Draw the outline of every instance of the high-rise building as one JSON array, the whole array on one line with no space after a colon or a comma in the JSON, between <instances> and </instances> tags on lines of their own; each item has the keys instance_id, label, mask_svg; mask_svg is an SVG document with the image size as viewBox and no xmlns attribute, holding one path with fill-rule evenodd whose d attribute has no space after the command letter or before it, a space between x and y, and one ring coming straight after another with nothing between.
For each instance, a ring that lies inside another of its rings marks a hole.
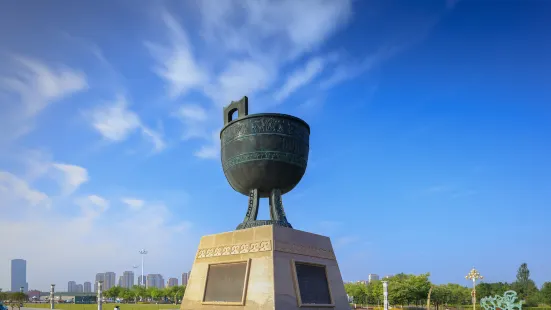
<instances>
[{"instance_id":1,"label":"high-rise building","mask_svg":"<svg viewBox=\"0 0 551 310\"><path fill-rule=\"evenodd\" d=\"M25 293L28 292L28 284L26 281L26 261L22 259L12 259L11 262L11 292L20 292L22 286Z\"/></svg>"},{"instance_id":2,"label":"high-rise building","mask_svg":"<svg viewBox=\"0 0 551 310\"><path fill-rule=\"evenodd\" d=\"M78 293L82 293L83 291L83 285L81 284L77 284L76 287L76 292Z\"/></svg>"},{"instance_id":3,"label":"high-rise building","mask_svg":"<svg viewBox=\"0 0 551 310\"><path fill-rule=\"evenodd\" d=\"M373 281L378 281L379 279L379 275L375 274L369 274L368 277L368 282L371 283Z\"/></svg>"},{"instance_id":4,"label":"high-rise building","mask_svg":"<svg viewBox=\"0 0 551 310\"><path fill-rule=\"evenodd\" d=\"M84 282L83 287L83 292L86 293L91 293L92 291L91 282Z\"/></svg>"},{"instance_id":5,"label":"high-rise building","mask_svg":"<svg viewBox=\"0 0 551 310\"><path fill-rule=\"evenodd\" d=\"M185 272L183 273L182 274L182 282L181 280L182 285L187 286L189 277L189 274Z\"/></svg>"},{"instance_id":6,"label":"high-rise building","mask_svg":"<svg viewBox=\"0 0 551 310\"><path fill-rule=\"evenodd\" d=\"M124 271L123 274L121 281L121 286L125 288L132 288L133 285L134 287L134 272L132 271Z\"/></svg>"},{"instance_id":7,"label":"high-rise building","mask_svg":"<svg viewBox=\"0 0 551 310\"><path fill-rule=\"evenodd\" d=\"M76 287L77 285L75 281L69 281L67 287L67 292L76 292Z\"/></svg>"},{"instance_id":8,"label":"high-rise building","mask_svg":"<svg viewBox=\"0 0 551 310\"><path fill-rule=\"evenodd\" d=\"M168 283L168 287L178 286L178 279L176 278L169 278Z\"/></svg>"},{"instance_id":9,"label":"high-rise building","mask_svg":"<svg viewBox=\"0 0 551 310\"><path fill-rule=\"evenodd\" d=\"M122 287L123 283L123 277L122 275L120 276L119 277L117 286Z\"/></svg>"},{"instance_id":10,"label":"high-rise building","mask_svg":"<svg viewBox=\"0 0 551 310\"><path fill-rule=\"evenodd\" d=\"M105 290L109 290L112 287L116 286L116 274L113 272L105 272L104 275L104 284L103 286Z\"/></svg>"},{"instance_id":11,"label":"high-rise building","mask_svg":"<svg viewBox=\"0 0 551 310\"><path fill-rule=\"evenodd\" d=\"M148 274L146 280L147 285L148 289L150 287L164 288L164 280L161 274Z\"/></svg>"},{"instance_id":12,"label":"high-rise building","mask_svg":"<svg viewBox=\"0 0 551 310\"><path fill-rule=\"evenodd\" d=\"M98 282L105 282L105 274L103 273L97 273L96 275L94 287L94 292L97 292L98 290ZM106 287L103 284L102 288Z\"/></svg>"},{"instance_id":13,"label":"high-rise building","mask_svg":"<svg viewBox=\"0 0 551 310\"><path fill-rule=\"evenodd\" d=\"M138 278L138 284L139 286L143 286L147 283L146 282L145 280L147 279L146 276L141 276L141 274Z\"/></svg>"}]
</instances>

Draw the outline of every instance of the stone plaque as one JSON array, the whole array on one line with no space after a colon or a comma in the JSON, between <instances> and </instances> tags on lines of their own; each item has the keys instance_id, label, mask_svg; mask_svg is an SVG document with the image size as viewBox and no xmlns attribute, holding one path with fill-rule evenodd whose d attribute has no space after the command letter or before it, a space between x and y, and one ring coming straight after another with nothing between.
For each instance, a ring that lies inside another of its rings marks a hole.
<instances>
[{"instance_id":1,"label":"stone plaque","mask_svg":"<svg viewBox=\"0 0 551 310\"><path fill-rule=\"evenodd\" d=\"M295 262L296 277L301 304L322 305L329 305L333 303L330 292L328 280L327 281L326 267L321 265L316 265L307 263Z\"/></svg>"},{"instance_id":2,"label":"stone plaque","mask_svg":"<svg viewBox=\"0 0 551 310\"><path fill-rule=\"evenodd\" d=\"M206 282L205 292L203 302L212 303L243 303L245 286L247 282L248 271L248 264L247 260L242 262L217 264L209 265Z\"/></svg>"}]
</instances>

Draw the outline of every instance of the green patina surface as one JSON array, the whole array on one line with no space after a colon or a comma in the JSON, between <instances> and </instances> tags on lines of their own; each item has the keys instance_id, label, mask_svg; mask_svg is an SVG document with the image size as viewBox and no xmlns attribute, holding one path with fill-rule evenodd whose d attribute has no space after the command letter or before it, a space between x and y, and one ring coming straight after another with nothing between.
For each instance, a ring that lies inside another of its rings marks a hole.
<instances>
[{"instance_id":1,"label":"green patina surface","mask_svg":"<svg viewBox=\"0 0 551 310\"><path fill-rule=\"evenodd\" d=\"M256 151L258 152L253 152L241 154L233 157L229 159L223 163L223 170L225 171L239 164L247 162L263 160L279 161L299 166L299 167L306 168L307 163L307 159L297 154L277 152L275 151Z\"/></svg>"},{"instance_id":2,"label":"green patina surface","mask_svg":"<svg viewBox=\"0 0 551 310\"><path fill-rule=\"evenodd\" d=\"M482 298L480 302L481 306L486 310L511 310L516 309L521 310L523 301L521 300L516 303L517 297L517 292L510 290L504 293L503 296L496 295L493 297L490 296Z\"/></svg>"}]
</instances>

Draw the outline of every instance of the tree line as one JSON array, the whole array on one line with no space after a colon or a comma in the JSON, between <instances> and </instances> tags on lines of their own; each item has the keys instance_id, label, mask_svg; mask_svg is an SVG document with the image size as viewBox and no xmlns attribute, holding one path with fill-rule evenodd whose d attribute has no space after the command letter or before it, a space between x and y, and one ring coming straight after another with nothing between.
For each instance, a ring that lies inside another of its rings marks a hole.
<instances>
[{"instance_id":1,"label":"tree line","mask_svg":"<svg viewBox=\"0 0 551 310\"><path fill-rule=\"evenodd\" d=\"M122 299L126 302L150 301L155 302L161 301L172 302L177 302L183 297L186 286L183 285L179 286L174 286L162 288L152 287L144 288L146 287L134 285L131 289L117 286L112 287L104 292L103 296L107 298Z\"/></svg>"},{"instance_id":2,"label":"tree line","mask_svg":"<svg viewBox=\"0 0 551 310\"><path fill-rule=\"evenodd\" d=\"M427 306L427 299L437 310L440 306L457 305L468 305L473 303L471 295L472 287L452 283L437 285L430 282L429 273L418 275L401 273L385 279L388 283L388 300L391 305L412 305L423 307ZM523 306L551 305L551 282L545 282L540 289L530 277L528 266L524 263L518 268L516 281L509 283L498 282L494 283L480 282L476 287L476 294L478 302L482 297L500 295L509 290L514 290L520 300L524 300ZM354 297L354 303L360 304L383 305L383 288L382 281L373 281L367 284L357 283L348 283L344 285L348 295Z\"/></svg>"}]
</instances>

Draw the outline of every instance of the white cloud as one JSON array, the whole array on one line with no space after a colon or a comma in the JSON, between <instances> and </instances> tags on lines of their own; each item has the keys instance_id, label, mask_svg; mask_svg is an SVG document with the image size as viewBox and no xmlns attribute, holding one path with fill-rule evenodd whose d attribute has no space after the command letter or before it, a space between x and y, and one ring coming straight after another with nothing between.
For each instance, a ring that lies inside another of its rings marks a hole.
<instances>
[{"instance_id":1,"label":"white cloud","mask_svg":"<svg viewBox=\"0 0 551 310\"><path fill-rule=\"evenodd\" d=\"M109 208L109 201L104 198L97 195L89 195L89 196L78 198L74 201L81 209L82 213L86 219L92 220L98 217L103 213Z\"/></svg>"},{"instance_id":2,"label":"white cloud","mask_svg":"<svg viewBox=\"0 0 551 310\"><path fill-rule=\"evenodd\" d=\"M29 185L29 184L20 178L6 171L0 171L0 198L0 209L4 211L11 207L21 204L27 205L32 207L41 206L50 207L50 200L47 194L33 189Z\"/></svg>"},{"instance_id":3,"label":"white cloud","mask_svg":"<svg viewBox=\"0 0 551 310\"><path fill-rule=\"evenodd\" d=\"M186 120L197 121L205 121L207 118L207 113L205 109L199 105L197 104L187 104L182 106L178 112L178 115L182 117L182 118Z\"/></svg>"},{"instance_id":4,"label":"white cloud","mask_svg":"<svg viewBox=\"0 0 551 310\"><path fill-rule=\"evenodd\" d=\"M81 186L80 185L88 181L88 173L86 169L82 167L74 165L63 164L59 163L54 163L53 167L63 173L60 179L60 183L62 188L63 195L68 195L72 193Z\"/></svg>"},{"instance_id":5,"label":"white cloud","mask_svg":"<svg viewBox=\"0 0 551 310\"><path fill-rule=\"evenodd\" d=\"M120 200L127 205L132 209L134 210L138 210L142 208L144 206L145 202L142 200L134 198L124 198Z\"/></svg>"},{"instance_id":6,"label":"white cloud","mask_svg":"<svg viewBox=\"0 0 551 310\"><path fill-rule=\"evenodd\" d=\"M217 107L221 107L227 105L231 102L239 99L246 95L252 96L258 92L267 89L272 83L275 77L271 69L267 64L254 61L246 58L245 60L231 61L223 72L219 74L214 85L210 85L206 87L206 94L210 97Z\"/></svg>"},{"instance_id":7,"label":"white cloud","mask_svg":"<svg viewBox=\"0 0 551 310\"><path fill-rule=\"evenodd\" d=\"M140 257L137 251L142 248L148 249L146 272L163 274L166 278L176 276L191 268L199 236L189 229L194 225L184 219L178 219L163 202L150 203L134 198L117 198L140 208L131 212L118 208L115 200L93 194L74 199L74 204L58 202L54 208L41 210L36 207L48 200L47 194L38 192L16 176L6 172L0 172L0 209L3 215L0 219L0 236L18 236L4 240L3 246L10 251L0 251L0 261L8 261L16 256L27 260L27 280L31 288L46 290L50 283L56 283L56 290L66 290L66 283L72 279L78 282L93 281L96 272L114 271L119 275L125 270L131 270L132 265L139 263ZM0 268L0 287L9 289L9 268ZM22 209L30 211L16 216L5 216ZM67 251L67 248L80 245L78 251ZM43 241L37 236L45 236L48 241ZM43 268L44 264L51 268Z\"/></svg>"},{"instance_id":8,"label":"white cloud","mask_svg":"<svg viewBox=\"0 0 551 310\"><path fill-rule=\"evenodd\" d=\"M220 150L221 148L219 132L220 131L216 130L212 132L211 137L209 143L202 146L199 150L194 153L195 156L204 159L218 159L220 155Z\"/></svg>"},{"instance_id":9,"label":"white cloud","mask_svg":"<svg viewBox=\"0 0 551 310\"><path fill-rule=\"evenodd\" d=\"M192 46L190 39L178 21L166 11L162 11L160 18L168 34L164 43L162 38L144 43L156 62L154 72L166 83L169 97L174 99L189 94L191 90L198 91L208 98L214 108L210 110L184 110L179 113L185 128L184 139L195 138L205 139L205 144L193 154L201 158L213 158L220 152L208 133L219 124L219 108L246 95L252 98L259 94L274 91L274 85L278 80L281 69L295 61L299 61L302 55L313 52L350 19L351 1L306 0L302 1L284 0L281 1L242 1L240 5L227 1L198 1L199 12L195 15L202 24L197 31L201 36L201 45ZM302 71L293 72L279 92L278 98L282 100L296 90L310 82L323 69L323 62L320 58L314 57ZM208 112L217 114L205 116L202 112Z\"/></svg>"},{"instance_id":10,"label":"white cloud","mask_svg":"<svg viewBox=\"0 0 551 310\"><path fill-rule=\"evenodd\" d=\"M125 140L130 133L140 127L141 123L138 116L127 108L127 101L123 96L119 96L112 102L107 103L102 106L98 107L91 112L92 125L105 139L113 141L120 141Z\"/></svg>"},{"instance_id":11,"label":"white cloud","mask_svg":"<svg viewBox=\"0 0 551 310\"><path fill-rule=\"evenodd\" d=\"M322 72L324 64L323 58L313 58L307 63L305 67L297 70L290 75L284 85L276 92L275 97L276 101L280 101L285 99L291 94L301 87L309 83L317 76Z\"/></svg>"},{"instance_id":12,"label":"white cloud","mask_svg":"<svg viewBox=\"0 0 551 310\"><path fill-rule=\"evenodd\" d=\"M165 149L166 145L160 133L142 125L141 128L142 135L146 137L153 145L153 151L155 152L159 152Z\"/></svg>"},{"instance_id":13,"label":"white cloud","mask_svg":"<svg viewBox=\"0 0 551 310\"><path fill-rule=\"evenodd\" d=\"M113 102L106 103L94 109L89 113L92 125L105 139L115 142L119 142L127 139L129 135L139 129L144 137L146 137L153 145L156 152L162 151L166 146L162 138L161 134L142 124L141 120L137 114L129 109L126 97L118 95Z\"/></svg>"},{"instance_id":14,"label":"white cloud","mask_svg":"<svg viewBox=\"0 0 551 310\"><path fill-rule=\"evenodd\" d=\"M207 110L200 105L195 103L189 103L181 106L175 115L184 125L184 133L182 137L185 141L192 138L204 138L208 137L208 121L211 116L207 112Z\"/></svg>"},{"instance_id":15,"label":"white cloud","mask_svg":"<svg viewBox=\"0 0 551 310\"><path fill-rule=\"evenodd\" d=\"M3 66L0 70L0 93L5 100L2 104L4 109L0 117L1 140L11 140L30 132L34 126L34 118L49 105L88 88L85 74L65 66L51 67L38 60L21 56L13 56L9 66Z\"/></svg>"},{"instance_id":16,"label":"white cloud","mask_svg":"<svg viewBox=\"0 0 551 310\"><path fill-rule=\"evenodd\" d=\"M174 98L187 93L191 89L203 86L208 80L208 76L206 71L201 66L197 64L192 52L187 35L172 15L165 11L161 12L161 19L165 24L171 42L169 46L164 46L158 43L146 42L146 46L157 62L157 64L154 70L157 74L167 82L170 97Z\"/></svg>"}]
</instances>

